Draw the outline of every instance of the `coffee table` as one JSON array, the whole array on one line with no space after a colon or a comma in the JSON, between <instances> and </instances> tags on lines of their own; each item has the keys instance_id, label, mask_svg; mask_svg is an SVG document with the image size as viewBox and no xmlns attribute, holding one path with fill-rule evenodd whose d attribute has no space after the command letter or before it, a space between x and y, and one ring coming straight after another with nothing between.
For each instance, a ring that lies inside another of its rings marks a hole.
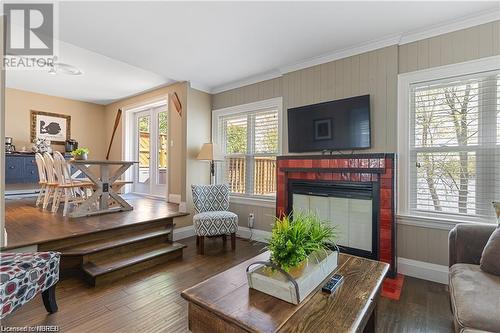
<instances>
[{"instance_id":1,"label":"coffee table","mask_svg":"<svg viewBox=\"0 0 500 333\"><path fill-rule=\"evenodd\" d=\"M210 278L182 292L182 297L189 301L189 329L193 332L293 332L374 332L375 328L376 305L383 280L389 268L389 264L340 253L338 267L331 275L337 273L344 276L344 281L332 295L321 292L322 284L297 306L252 289L248 287L245 268L252 262L269 259L269 253L265 252L234 267Z\"/></svg>"}]
</instances>

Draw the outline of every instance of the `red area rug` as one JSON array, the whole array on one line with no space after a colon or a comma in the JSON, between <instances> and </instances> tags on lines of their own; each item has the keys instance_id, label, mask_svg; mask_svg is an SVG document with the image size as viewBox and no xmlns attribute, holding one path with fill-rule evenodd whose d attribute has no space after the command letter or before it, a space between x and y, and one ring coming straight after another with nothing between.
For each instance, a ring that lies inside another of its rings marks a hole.
<instances>
[{"instance_id":1,"label":"red area rug","mask_svg":"<svg viewBox=\"0 0 500 333\"><path fill-rule=\"evenodd\" d=\"M386 278L383 283L381 295L392 300L399 301L401 294L404 281L404 275L400 274L397 274L396 278L392 279L390 278Z\"/></svg>"}]
</instances>

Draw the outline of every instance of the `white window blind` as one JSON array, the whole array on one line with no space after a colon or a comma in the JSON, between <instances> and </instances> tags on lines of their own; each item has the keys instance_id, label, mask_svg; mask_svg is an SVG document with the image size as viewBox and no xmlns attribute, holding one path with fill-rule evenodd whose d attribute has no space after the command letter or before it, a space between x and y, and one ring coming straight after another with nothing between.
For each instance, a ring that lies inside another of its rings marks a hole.
<instances>
[{"instance_id":1,"label":"white window blind","mask_svg":"<svg viewBox=\"0 0 500 333\"><path fill-rule=\"evenodd\" d=\"M494 220L494 212L491 202L500 198L500 76L498 71L490 71L472 75L414 84L410 86L410 109L411 113L410 138L410 185L409 208L413 213L425 213L433 215L452 215L484 220Z\"/></svg>"},{"instance_id":2,"label":"white window blind","mask_svg":"<svg viewBox=\"0 0 500 333\"><path fill-rule=\"evenodd\" d=\"M274 109L263 110L233 114L219 117L218 122L221 146L225 159L223 170L224 183L229 184L231 192L235 194L254 196L274 196L276 191L276 156L278 152L278 111Z\"/></svg>"}]
</instances>

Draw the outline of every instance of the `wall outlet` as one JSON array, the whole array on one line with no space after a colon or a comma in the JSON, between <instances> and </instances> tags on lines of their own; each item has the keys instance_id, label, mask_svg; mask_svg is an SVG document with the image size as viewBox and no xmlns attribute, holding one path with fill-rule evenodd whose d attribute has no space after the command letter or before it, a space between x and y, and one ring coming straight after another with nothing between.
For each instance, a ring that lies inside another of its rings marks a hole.
<instances>
[{"instance_id":1,"label":"wall outlet","mask_svg":"<svg viewBox=\"0 0 500 333\"><path fill-rule=\"evenodd\" d=\"M248 216L248 226L249 228L253 228L254 226L255 218L253 213L250 213Z\"/></svg>"}]
</instances>

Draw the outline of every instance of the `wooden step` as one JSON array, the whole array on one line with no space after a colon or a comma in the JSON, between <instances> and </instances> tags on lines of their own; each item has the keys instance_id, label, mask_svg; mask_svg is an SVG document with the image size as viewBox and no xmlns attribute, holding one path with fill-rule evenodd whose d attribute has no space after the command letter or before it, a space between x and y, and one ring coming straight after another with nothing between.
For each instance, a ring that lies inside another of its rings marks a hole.
<instances>
[{"instance_id":1,"label":"wooden step","mask_svg":"<svg viewBox=\"0 0 500 333\"><path fill-rule=\"evenodd\" d=\"M155 229L157 230L146 231L148 230L139 233L120 235L113 238L99 239L89 242L63 248L58 250L64 256L80 256L87 255L127 245L136 243L163 236L167 236L171 233L171 229Z\"/></svg>"},{"instance_id":2,"label":"wooden step","mask_svg":"<svg viewBox=\"0 0 500 333\"><path fill-rule=\"evenodd\" d=\"M82 265L85 278L90 284L96 286L112 282L139 271L182 257L182 251L185 245L173 242L175 243L168 243L156 244L125 253L109 257L100 258L86 263Z\"/></svg>"},{"instance_id":3,"label":"wooden step","mask_svg":"<svg viewBox=\"0 0 500 333\"><path fill-rule=\"evenodd\" d=\"M122 226L109 229L102 228L98 228L92 232L76 235L73 237L66 237L59 240L55 240L38 245L38 251L59 251L62 249L69 248L80 244L92 242L100 240L113 239L125 235L136 234L152 230L167 229L173 229L173 218L163 218L155 220L146 221L129 225L125 224ZM71 221L71 223L79 223L76 221Z\"/></svg>"}]
</instances>

